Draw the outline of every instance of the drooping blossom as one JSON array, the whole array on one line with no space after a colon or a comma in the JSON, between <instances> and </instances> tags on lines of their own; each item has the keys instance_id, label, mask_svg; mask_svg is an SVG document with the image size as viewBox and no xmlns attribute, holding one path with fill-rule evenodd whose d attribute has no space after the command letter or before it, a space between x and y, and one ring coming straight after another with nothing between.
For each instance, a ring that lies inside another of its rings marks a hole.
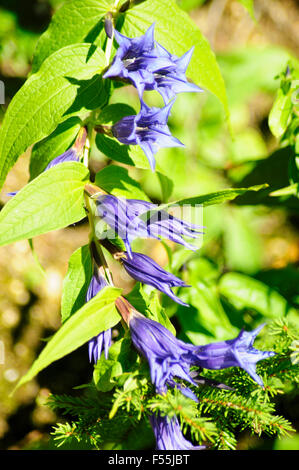
<instances>
[{"instance_id":1,"label":"drooping blossom","mask_svg":"<svg viewBox=\"0 0 299 470\"><path fill-rule=\"evenodd\" d=\"M119 258L125 269L130 276L139 282L150 285L169 296L174 301L182 305L187 306L180 298L173 293L171 289L174 287L188 287L188 285L182 280L171 273L165 270L152 259L143 253L132 252L130 257Z\"/></svg>"},{"instance_id":2,"label":"drooping blossom","mask_svg":"<svg viewBox=\"0 0 299 470\"><path fill-rule=\"evenodd\" d=\"M147 359L149 365L151 380L159 394L166 393L168 387L177 388L188 397L198 401L196 396L191 389L175 379L182 379L197 387L200 382L196 378L194 371L189 369L195 366L210 369L220 369L236 366L243 368L260 386L264 386L262 380L256 373L256 363L261 360L272 357L276 354L271 351L260 351L252 347L254 339L264 325L260 326L253 331L247 333L242 330L236 339L200 346L194 346L176 338L169 330L159 323L142 315L130 305L124 318L130 329L132 341L138 352ZM216 384L221 388L230 388L224 385Z\"/></svg>"},{"instance_id":3,"label":"drooping blossom","mask_svg":"<svg viewBox=\"0 0 299 470\"><path fill-rule=\"evenodd\" d=\"M190 374L190 364L192 357L192 353L188 344L176 338L169 330L159 323L144 316L133 308L127 320L130 329L132 341L138 352L147 359L149 365L151 380L155 387L157 393L162 394L167 393L167 387L178 388L186 396L196 401L199 401L191 389L180 383L175 380L176 378L184 380L195 386L197 385Z\"/></svg>"},{"instance_id":4,"label":"drooping blossom","mask_svg":"<svg viewBox=\"0 0 299 470\"><path fill-rule=\"evenodd\" d=\"M179 219L169 214L163 210L159 210L156 205L150 202L141 200L118 198L112 195L101 195L96 198L97 213L109 226L115 233L119 237L123 240L129 257L132 256L131 242L138 237L142 238L167 239L182 245L191 250L198 250L197 246L187 241L184 237L188 238L197 239L202 233L202 227ZM149 214L147 218L143 216ZM153 210L153 214L149 213Z\"/></svg>"}]
</instances>

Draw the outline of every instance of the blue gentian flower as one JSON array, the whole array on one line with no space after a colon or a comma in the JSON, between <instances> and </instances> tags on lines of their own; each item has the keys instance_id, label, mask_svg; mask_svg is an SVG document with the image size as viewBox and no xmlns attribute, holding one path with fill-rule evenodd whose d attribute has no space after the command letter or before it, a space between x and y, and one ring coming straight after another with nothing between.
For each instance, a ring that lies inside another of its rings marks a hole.
<instances>
[{"instance_id":1,"label":"blue gentian flower","mask_svg":"<svg viewBox=\"0 0 299 470\"><path fill-rule=\"evenodd\" d=\"M191 443L184 437L179 423L177 417L174 417L170 419L166 416L162 416L159 414L151 414L149 418L155 436L156 442L156 450L200 450L205 449L205 446L195 446Z\"/></svg>"},{"instance_id":2,"label":"blue gentian flower","mask_svg":"<svg viewBox=\"0 0 299 470\"><path fill-rule=\"evenodd\" d=\"M238 366L245 370L260 386L263 386L263 382L256 372L256 363L263 359L269 358L274 356L276 352L268 351L261 351L254 348L253 343L258 334L264 326L264 323L254 330L250 332L243 331L242 329L236 339L213 343L198 347L194 347L194 363L204 368L211 369L222 369L235 366Z\"/></svg>"},{"instance_id":3,"label":"blue gentian flower","mask_svg":"<svg viewBox=\"0 0 299 470\"><path fill-rule=\"evenodd\" d=\"M188 81L185 74L193 53L194 47L193 47L180 58L170 53L164 48L160 44L156 43L156 49L160 57L168 58L172 62L174 66L154 71L154 81L150 83L146 83L144 87L145 90L155 90L160 93L165 103L166 104L176 96L176 94L184 92L203 92L203 90L193 83Z\"/></svg>"},{"instance_id":4,"label":"blue gentian flower","mask_svg":"<svg viewBox=\"0 0 299 470\"><path fill-rule=\"evenodd\" d=\"M192 345L189 345L178 339L166 328L159 323L144 316L133 308L127 321L130 329L132 341L137 350L146 358L149 364L151 380L155 387L157 393L162 394L167 393L167 386L174 388L178 388L182 393L193 400L198 401L198 399L190 389L183 384L176 382L175 377L184 380L196 386L197 385L190 375L190 362L193 358L192 351Z\"/></svg>"},{"instance_id":5,"label":"blue gentian flower","mask_svg":"<svg viewBox=\"0 0 299 470\"><path fill-rule=\"evenodd\" d=\"M151 169L154 171L156 162L154 156L159 149L159 148L170 147L180 147L185 146L178 139L172 136L167 123L174 100L162 108L152 107L147 106L142 100L141 102L141 109L137 115L126 116L112 126L112 134L122 143L128 145L139 145L144 152L150 164Z\"/></svg>"},{"instance_id":6,"label":"blue gentian flower","mask_svg":"<svg viewBox=\"0 0 299 470\"><path fill-rule=\"evenodd\" d=\"M183 237L196 239L201 233L202 227L186 222L175 217L162 210L157 210L157 206L150 202L141 200L118 198L112 195L101 195L96 198L97 213L113 230L123 240L129 257L132 256L131 244L132 240L138 237L159 239L164 238L175 242L182 245L191 250L197 250L198 247L186 241ZM150 212L148 211L154 211L153 215L148 217L146 221L140 217Z\"/></svg>"},{"instance_id":7,"label":"blue gentian flower","mask_svg":"<svg viewBox=\"0 0 299 470\"><path fill-rule=\"evenodd\" d=\"M183 280L168 272L161 267L151 258L141 253L132 252L130 258L119 258L128 274L133 278L138 281L152 286L164 293L181 305L188 306L188 304L184 303L181 299L174 294L171 289L173 287L188 287Z\"/></svg>"},{"instance_id":8,"label":"blue gentian flower","mask_svg":"<svg viewBox=\"0 0 299 470\"><path fill-rule=\"evenodd\" d=\"M211 369L220 369L234 366L238 366L244 369L259 385L263 386L263 383L255 371L256 361L274 356L275 352L255 350L252 346L255 337L264 325L262 325L250 333L246 333L242 330L236 339L222 342L209 344L204 346L195 346L178 339L166 328L158 322L145 317L133 307L125 299L117 307L124 320L128 325L130 329L132 342L141 355L147 359L149 365L151 380L159 394L167 393L167 387L177 388L186 396L198 402L196 395L184 384L179 382L175 379L182 379L197 387L202 381L196 379L197 372L189 369L193 366ZM209 385L227 389L231 389L223 384L210 382Z\"/></svg>"},{"instance_id":9,"label":"blue gentian flower","mask_svg":"<svg viewBox=\"0 0 299 470\"><path fill-rule=\"evenodd\" d=\"M111 343L111 329L102 332L98 335L92 338L89 342L88 346L89 354L89 358L90 362L94 361L96 363L101 356L102 350L104 350L105 357L107 360L109 350ZM95 269L91 280L88 289L86 296L86 303L90 300L107 285L105 278L101 275L97 269Z\"/></svg>"},{"instance_id":10,"label":"blue gentian flower","mask_svg":"<svg viewBox=\"0 0 299 470\"><path fill-rule=\"evenodd\" d=\"M154 25L153 23L143 36L135 38L129 38L114 30L115 39L119 46L112 63L108 70L103 76L103 78L119 78L131 82L136 88L141 99L145 90L155 90L159 92L164 100L165 104L177 94L183 92L196 92L203 91L196 85L187 81L185 74L193 53L194 47L189 50L180 58L170 53L158 43L154 39Z\"/></svg>"},{"instance_id":11,"label":"blue gentian flower","mask_svg":"<svg viewBox=\"0 0 299 470\"><path fill-rule=\"evenodd\" d=\"M118 78L127 80L133 84L136 88L141 99L144 90L145 84L153 83L154 79L153 71L176 66L169 57L161 55L155 47L154 32L154 24L152 24L143 36L133 38L129 38L114 30L114 37L119 46L112 63L108 70L103 74L103 78Z\"/></svg>"}]
</instances>

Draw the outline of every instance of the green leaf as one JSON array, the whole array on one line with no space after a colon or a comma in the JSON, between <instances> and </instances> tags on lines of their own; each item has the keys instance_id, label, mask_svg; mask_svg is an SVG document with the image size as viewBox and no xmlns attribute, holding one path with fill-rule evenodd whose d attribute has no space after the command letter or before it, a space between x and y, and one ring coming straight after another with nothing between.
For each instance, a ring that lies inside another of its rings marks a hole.
<instances>
[{"instance_id":1,"label":"green leaf","mask_svg":"<svg viewBox=\"0 0 299 470\"><path fill-rule=\"evenodd\" d=\"M223 239L224 243L224 251L227 268L232 271L239 271L248 274L253 274L261 269L262 261L262 249L260 237L255 228L251 223L257 215L252 212L251 208L233 207L229 207L225 214L224 223L224 235Z\"/></svg>"},{"instance_id":2,"label":"green leaf","mask_svg":"<svg viewBox=\"0 0 299 470\"><path fill-rule=\"evenodd\" d=\"M124 103L118 103L116 104L111 104L102 109L97 119L97 124L113 125L121 119L126 116L132 115L136 115L136 111L130 106Z\"/></svg>"},{"instance_id":3,"label":"green leaf","mask_svg":"<svg viewBox=\"0 0 299 470\"><path fill-rule=\"evenodd\" d=\"M163 207L170 207L173 205L189 205L193 206L200 205L207 206L215 204L218 204L235 199L235 198L248 192L248 191L252 191L256 192L267 187L269 185L265 184L263 185L252 186L247 188L231 188L207 194L184 199L176 201L163 205Z\"/></svg>"},{"instance_id":4,"label":"green leaf","mask_svg":"<svg viewBox=\"0 0 299 470\"><path fill-rule=\"evenodd\" d=\"M92 275L92 261L91 259L89 245L85 245L76 250L70 257L69 262L68 270L63 282L63 287L61 303L61 318L63 322L76 311L84 305L87 291Z\"/></svg>"},{"instance_id":5,"label":"green leaf","mask_svg":"<svg viewBox=\"0 0 299 470\"><path fill-rule=\"evenodd\" d=\"M134 199L139 199L149 201L149 199L142 189L139 183L129 176L128 171L126 168L114 165L109 165L102 170L96 174L95 180L95 184L101 188L105 191L118 197L122 197Z\"/></svg>"},{"instance_id":6,"label":"green leaf","mask_svg":"<svg viewBox=\"0 0 299 470\"><path fill-rule=\"evenodd\" d=\"M176 334L175 329L167 315L159 300L159 293L155 290L148 294L143 286L138 282L131 291L126 297L134 306L138 310L151 319L160 323L166 328L170 330L175 336Z\"/></svg>"},{"instance_id":7,"label":"green leaf","mask_svg":"<svg viewBox=\"0 0 299 470\"><path fill-rule=\"evenodd\" d=\"M222 276L219 285L219 292L238 308L246 308L253 309L260 313L264 316L269 318L276 319L280 317L288 315L289 318L294 315L298 318L298 313L279 292L260 281L246 275L237 273L227 273Z\"/></svg>"},{"instance_id":8,"label":"green leaf","mask_svg":"<svg viewBox=\"0 0 299 470\"><path fill-rule=\"evenodd\" d=\"M294 184L287 186L287 187L276 190L270 193L269 196L273 197L290 196L295 195L296 197L299 193L298 183L294 183Z\"/></svg>"},{"instance_id":9,"label":"green leaf","mask_svg":"<svg viewBox=\"0 0 299 470\"><path fill-rule=\"evenodd\" d=\"M72 145L76 138L81 126L81 120L76 117L72 117L59 125L52 134L34 145L31 153L30 166L29 168L30 172L30 179L33 179L41 173L52 160L66 151Z\"/></svg>"},{"instance_id":10,"label":"green leaf","mask_svg":"<svg viewBox=\"0 0 299 470\"><path fill-rule=\"evenodd\" d=\"M93 337L106 330L114 326L120 321L120 317L115 307L115 300L120 294L120 289L110 287L106 287L101 291L65 322L49 341L29 370L19 381L16 388L18 388L22 385L31 380L42 370L48 366L81 346Z\"/></svg>"},{"instance_id":11,"label":"green leaf","mask_svg":"<svg viewBox=\"0 0 299 470\"><path fill-rule=\"evenodd\" d=\"M132 343L130 337L125 337L114 343L109 349L109 356L107 360L103 353L95 366L93 377L95 383L98 390L105 392L112 390L116 384L116 379L123 374L126 374L136 366L137 351L132 348Z\"/></svg>"},{"instance_id":12,"label":"green leaf","mask_svg":"<svg viewBox=\"0 0 299 470\"><path fill-rule=\"evenodd\" d=\"M155 39L164 47L172 53L178 56L182 55L194 46L194 50L192 58L187 70L187 76L198 85L211 92L216 95L225 108L227 115L229 114L228 109L225 85L214 54L209 44L193 21L187 13L180 9L174 0L149 0L135 5L125 12L121 29L122 34L132 38L144 34L151 24L155 22Z\"/></svg>"},{"instance_id":13,"label":"green leaf","mask_svg":"<svg viewBox=\"0 0 299 470\"><path fill-rule=\"evenodd\" d=\"M104 31L104 24L102 20L107 11L108 12L113 1L105 0L72 0L64 3L53 16L50 25L43 35L38 40L33 60L32 69L35 74L45 59L56 51L68 45L78 43L94 43L97 45L102 45L106 39L106 35Z\"/></svg>"},{"instance_id":14,"label":"green leaf","mask_svg":"<svg viewBox=\"0 0 299 470\"><path fill-rule=\"evenodd\" d=\"M185 289L180 296L190 307L179 306L177 313L182 328L187 338L197 345L206 344L212 340L224 340L232 338L237 332L237 329L231 325L222 305L215 285L211 284L209 285L197 278L197 282L194 281L194 286Z\"/></svg>"},{"instance_id":15,"label":"green leaf","mask_svg":"<svg viewBox=\"0 0 299 470\"><path fill-rule=\"evenodd\" d=\"M0 246L6 245L16 241L33 237L54 230L60 229L79 221L85 217L84 202L84 186L89 176L89 172L83 164L75 162L66 162L58 165L41 174L38 177L28 184L9 201L0 212Z\"/></svg>"},{"instance_id":16,"label":"green leaf","mask_svg":"<svg viewBox=\"0 0 299 470\"><path fill-rule=\"evenodd\" d=\"M280 88L277 93L277 96L270 112L268 121L269 123L269 127L271 131L276 138L280 138L286 130L291 116L292 108L293 107L290 93L284 94L283 90Z\"/></svg>"},{"instance_id":17,"label":"green leaf","mask_svg":"<svg viewBox=\"0 0 299 470\"><path fill-rule=\"evenodd\" d=\"M110 159L117 161L126 165L134 166L138 168L145 169L150 169L150 165L144 153L141 148L137 145L129 145L122 144L115 139L99 133L96 136L95 142L98 149L99 150Z\"/></svg>"},{"instance_id":18,"label":"green leaf","mask_svg":"<svg viewBox=\"0 0 299 470\"><path fill-rule=\"evenodd\" d=\"M174 185L173 181L166 175L162 173L159 171L157 171L157 176L160 183L162 195L162 201L163 201L167 202L173 191Z\"/></svg>"},{"instance_id":19,"label":"green leaf","mask_svg":"<svg viewBox=\"0 0 299 470\"><path fill-rule=\"evenodd\" d=\"M7 110L0 132L0 185L2 185L7 173L17 159L29 146L47 136L56 128L58 124L73 115L78 116L98 107L105 95L100 74L105 64L103 51L89 44L76 44L57 51L44 62L39 72L31 76L14 97Z\"/></svg>"}]
</instances>

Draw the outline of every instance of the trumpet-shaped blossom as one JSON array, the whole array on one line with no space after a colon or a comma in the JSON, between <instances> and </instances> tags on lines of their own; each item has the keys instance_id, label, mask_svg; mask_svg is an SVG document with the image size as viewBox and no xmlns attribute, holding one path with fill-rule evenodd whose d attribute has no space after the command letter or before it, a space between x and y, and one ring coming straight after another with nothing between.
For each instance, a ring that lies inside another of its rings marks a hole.
<instances>
[{"instance_id":1,"label":"trumpet-shaped blossom","mask_svg":"<svg viewBox=\"0 0 299 470\"><path fill-rule=\"evenodd\" d=\"M128 323L130 328L132 341L136 348L147 360L149 364L151 379L159 394L166 393L168 387L177 388L188 397L198 401L195 395L189 388L174 379L178 378L184 380L195 386L199 384L193 371L189 371L191 366L197 366L210 369L220 369L234 366L238 366L245 370L259 385L263 386L262 380L256 373L255 368L258 361L274 356L275 352L255 350L252 345L255 338L264 325L260 326L251 332L241 331L237 338L230 340L198 347L184 342L176 338L171 332L158 322L145 317L134 309L129 318ZM222 389L228 387L221 384Z\"/></svg>"},{"instance_id":2,"label":"trumpet-shaped blossom","mask_svg":"<svg viewBox=\"0 0 299 470\"><path fill-rule=\"evenodd\" d=\"M96 336L91 339L88 344L89 358L90 362L94 361L96 363L99 359L103 349L104 351L105 357L107 360L109 350L111 343L111 329L102 332ZM96 270L95 270L89 285L88 290L86 296L86 303L90 300L107 285L107 283L103 276Z\"/></svg>"},{"instance_id":3,"label":"trumpet-shaped blossom","mask_svg":"<svg viewBox=\"0 0 299 470\"><path fill-rule=\"evenodd\" d=\"M118 198L112 195L100 195L96 201L98 215L113 229L117 236L123 239L129 257L132 257L131 244L132 240L137 237L158 239L163 238L170 240L182 245L191 250L195 250L199 248L185 240L184 237L196 239L201 233L201 227L181 220L173 216L162 210L157 210L157 206L150 202L139 200ZM153 215L144 220L140 217L150 212L148 211L154 211Z\"/></svg>"},{"instance_id":4,"label":"trumpet-shaped blossom","mask_svg":"<svg viewBox=\"0 0 299 470\"><path fill-rule=\"evenodd\" d=\"M254 330L250 332L243 331L242 329L236 339L213 343L198 347L195 347L194 352L196 358L196 363L203 368L212 369L222 369L235 366L238 366L245 370L260 386L263 386L263 382L256 372L256 363L263 359L269 358L275 355L275 352L269 351L261 351L253 347L253 342L258 334L264 326L264 323Z\"/></svg>"},{"instance_id":5,"label":"trumpet-shaped blossom","mask_svg":"<svg viewBox=\"0 0 299 470\"><path fill-rule=\"evenodd\" d=\"M158 43L154 39L154 24L152 24L143 36L135 38L129 38L114 30L115 39L119 46L112 63L102 78L119 78L131 82L137 90L141 99L145 90L155 90L159 92L164 100L165 104L177 94L183 92L197 92L202 91L199 87L192 83L188 82L185 74L193 53L194 47L188 51L180 58L170 53Z\"/></svg>"},{"instance_id":6,"label":"trumpet-shaped blossom","mask_svg":"<svg viewBox=\"0 0 299 470\"><path fill-rule=\"evenodd\" d=\"M198 401L197 398L189 388L175 381L175 377L184 380L196 386L197 385L190 374L190 361L192 358L192 346L185 343L174 336L169 330L159 323L144 316L135 310L133 310L128 322L130 329L132 341L137 350L146 358L149 364L151 380L155 387L157 393L162 394L167 392L167 386L180 389L182 393L193 400Z\"/></svg>"},{"instance_id":7,"label":"trumpet-shaped blossom","mask_svg":"<svg viewBox=\"0 0 299 470\"><path fill-rule=\"evenodd\" d=\"M122 143L128 145L139 145L145 154L150 164L151 169L154 171L156 162L155 161L155 155L159 148L170 147L180 147L185 146L177 138L173 137L167 124L167 123L174 100L162 108L149 107L141 100L141 107L139 113L135 115L126 116L112 126L112 134Z\"/></svg>"},{"instance_id":8,"label":"trumpet-shaped blossom","mask_svg":"<svg viewBox=\"0 0 299 470\"><path fill-rule=\"evenodd\" d=\"M202 92L203 90L193 83L188 81L185 74L195 48L193 47L182 56L180 58L171 54L164 48L160 44L156 43L156 49L159 55L170 60L175 65L170 67L158 70L154 72L154 81L150 83L146 83L144 86L144 90L155 90L160 93L165 103L166 104L176 96L176 94L184 92Z\"/></svg>"},{"instance_id":9,"label":"trumpet-shaped blossom","mask_svg":"<svg viewBox=\"0 0 299 470\"><path fill-rule=\"evenodd\" d=\"M165 416L161 416L160 414L153 414L149 416L149 418L155 437L156 441L156 450L200 450L205 449L205 446L195 446L185 438L183 434L177 417L174 417L170 419Z\"/></svg>"},{"instance_id":10,"label":"trumpet-shaped blossom","mask_svg":"<svg viewBox=\"0 0 299 470\"><path fill-rule=\"evenodd\" d=\"M157 70L176 66L171 59L165 55L160 54L155 46L154 33L154 24L152 24L143 36L133 38L129 38L114 30L114 37L119 46L111 65L108 70L104 73L103 78L119 78L131 82L136 88L141 99L145 87L145 83L149 84L154 82L154 77L153 73Z\"/></svg>"},{"instance_id":11,"label":"trumpet-shaped blossom","mask_svg":"<svg viewBox=\"0 0 299 470\"><path fill-rule=\"evenodd\" d=\"M132 252L131 257L129 258L121 258L121 261L128 274L136 280L143 283L150 285L169 296L171 298L176 302L182 305L189 306L172 292L171 287L188 287L183 280L168 272L161 267L151 258L141 253Z\"/></svg>"}]
</instances>

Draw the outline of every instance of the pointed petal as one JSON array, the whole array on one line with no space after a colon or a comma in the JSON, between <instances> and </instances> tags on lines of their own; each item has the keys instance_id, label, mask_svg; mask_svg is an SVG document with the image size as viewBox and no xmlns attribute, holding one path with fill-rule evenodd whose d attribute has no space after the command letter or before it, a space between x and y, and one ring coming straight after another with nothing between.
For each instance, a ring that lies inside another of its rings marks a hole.
<instances>
[{"instance_id":1,"label":"pointed petal","mask_svg":"<svg viewBox=\"0 0 299 470\"><path fill-rule=\"evenodd\" d=\"M141 148L145 154L149 162L151 169L154 173L155 170L156 162L154 155L155 152L153 150L153 146L147 142L140 142L139 144Z\"/></svg>"},{"instance_id":2,"label":"pointed petal","mask_svg":"<svg viewBox=\"0 0 299 470\"><path fill-rule=\"evenodd\" d=\"M193 47L177 60L176 62L178 69L179 70L185 73L189 64L194 50L194 45Z\"/></svg>"}]
</instances>

